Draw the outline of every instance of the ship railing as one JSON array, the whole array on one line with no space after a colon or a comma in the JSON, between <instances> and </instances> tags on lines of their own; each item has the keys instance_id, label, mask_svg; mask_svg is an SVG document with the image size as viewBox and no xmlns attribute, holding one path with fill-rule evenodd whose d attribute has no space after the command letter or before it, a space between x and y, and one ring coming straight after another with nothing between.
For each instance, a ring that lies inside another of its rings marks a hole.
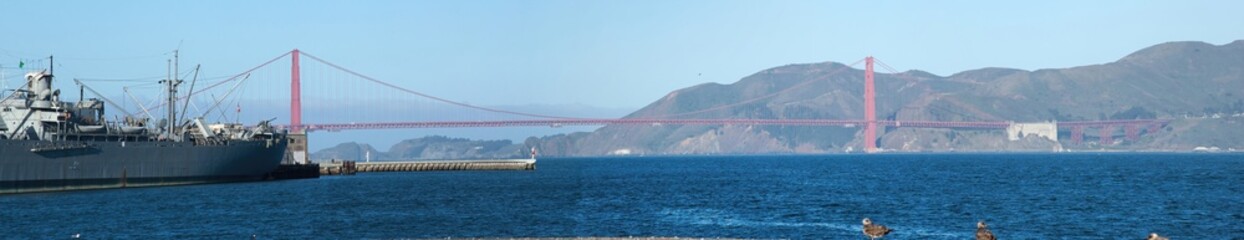
<instances>
[{"instance_id":1,"label":"ship railing","mask_svg":"<svg viewBox=\"0 0 1244 240\"><path fill-rule=\"evenodd\" d=\"M112 141L121 142L125 141L132 142L139 142L156 141L156 139L150 135L130 134L106 133L59 133L59 138L66 141Z\"/></svg>"}]
</instances>

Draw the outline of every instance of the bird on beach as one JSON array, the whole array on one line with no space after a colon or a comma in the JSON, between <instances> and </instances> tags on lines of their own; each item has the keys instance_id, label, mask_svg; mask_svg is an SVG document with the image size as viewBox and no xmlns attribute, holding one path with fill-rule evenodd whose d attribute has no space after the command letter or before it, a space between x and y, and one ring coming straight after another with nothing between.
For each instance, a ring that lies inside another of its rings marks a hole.
<instances>
[{"instance_id":1,"label":"bird on beach","mask_svg":"<svg viewBox=\"0 0 1244 240\"><path fill-rule=\"evenodd\" d=\"M996 240L996 238L992 232L988 229L988 225L985 224L983 220L982 221L978 221L977 225L976 238L978 240Z\"/></svg>"},{"instance_id":2,"label":"bird on beach","mask_svg":"<svg viewBox=\"0 0 1244 240\"><path fill-rule=\"evenodd\" d=\"M892 230L883 225L873 224L872 220L868 218L864 218L862 221L863 225L863 233L868 237L874 240L883 237L892 231Z\"/></svg>"},{"instance_id":3,"label":"bird on beach","mask_svg":"<svg viewBox=\"0 0 1244 240\"><path fill-rule=\"evenodd\" d=\"M1149 240L1169 240L1169 238L1160 236L1158 234L1154 233L1150 233L1148 238L1146 239Z\"/></svg>"}]
</instances>

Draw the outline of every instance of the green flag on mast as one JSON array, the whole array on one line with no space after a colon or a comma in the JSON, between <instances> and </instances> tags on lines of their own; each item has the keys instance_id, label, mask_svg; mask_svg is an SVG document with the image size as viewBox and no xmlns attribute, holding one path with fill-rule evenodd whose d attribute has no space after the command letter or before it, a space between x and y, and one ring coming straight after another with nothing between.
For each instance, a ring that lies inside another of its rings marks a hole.
<instances>
[{"instance_id":1,"label":"green flag on mast","mask_svg":"<svg viewBox=\"0 0 1244 240\"><path fill-rule=\"evenodd\" d=\"M24 61L20 61L19 59L19 68L24 68Z\"/></svg>"}]
</instances>

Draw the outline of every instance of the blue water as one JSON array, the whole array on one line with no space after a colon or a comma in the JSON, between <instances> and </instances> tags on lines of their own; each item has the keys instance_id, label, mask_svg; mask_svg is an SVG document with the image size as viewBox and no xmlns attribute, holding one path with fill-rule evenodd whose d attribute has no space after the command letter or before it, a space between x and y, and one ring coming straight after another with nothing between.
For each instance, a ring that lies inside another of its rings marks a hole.
<instances>
[{"instance_id":1,"label":"blue water","mask_svg":"<svg viewBox=\"0 0 1244 240\"><path fill-rule=\"evenodd\" d=\"M303 180L30 194L0 196L0 238L64 239L77 232L87 239L116 238L259 238L432 238L455 237L652 236L815 239L862 239L859 222L865 216L897 230L887 239L971 239L977 220L986 220L1001 239L1142 239L1151 231L1179 239L1244 239L1244 155L1211 154L959 154L903 155L677 157L542 159L534 172L433 172L377 173Z\"/></svg>"}]
</instances>

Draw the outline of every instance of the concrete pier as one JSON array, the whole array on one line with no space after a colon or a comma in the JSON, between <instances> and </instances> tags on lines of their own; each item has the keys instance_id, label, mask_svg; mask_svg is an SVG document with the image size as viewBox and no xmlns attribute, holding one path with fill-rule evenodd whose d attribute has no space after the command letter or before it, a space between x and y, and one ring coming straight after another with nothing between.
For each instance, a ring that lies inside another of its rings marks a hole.
<instances>
[{"instance_id":1,"label":"concrete pier","mask_svg":"<svg viewBox=\"0 0 1244 240\"><path fill-rule=\"evenodd\" d=\"M319 169L319 175L354 175L357 171L356 161L341 161L335 160L328 163L321 163Z\"/></svg>"},{"instance_id":2,"label":"concrete pier","mask_svg":"<svg viewBox=\"0 0 1244 240\"><path fill-rule=\"evenodd\" d=\"M394 161L372 162L354 162L350 161L327 163L320 163L320 171L321 175L353 174L355 172L403 172L426 171L475 171L498 170L535 170L536 159L500 159L498 160L446 160L424 161Z\"/></svg>"}]
</instances>

